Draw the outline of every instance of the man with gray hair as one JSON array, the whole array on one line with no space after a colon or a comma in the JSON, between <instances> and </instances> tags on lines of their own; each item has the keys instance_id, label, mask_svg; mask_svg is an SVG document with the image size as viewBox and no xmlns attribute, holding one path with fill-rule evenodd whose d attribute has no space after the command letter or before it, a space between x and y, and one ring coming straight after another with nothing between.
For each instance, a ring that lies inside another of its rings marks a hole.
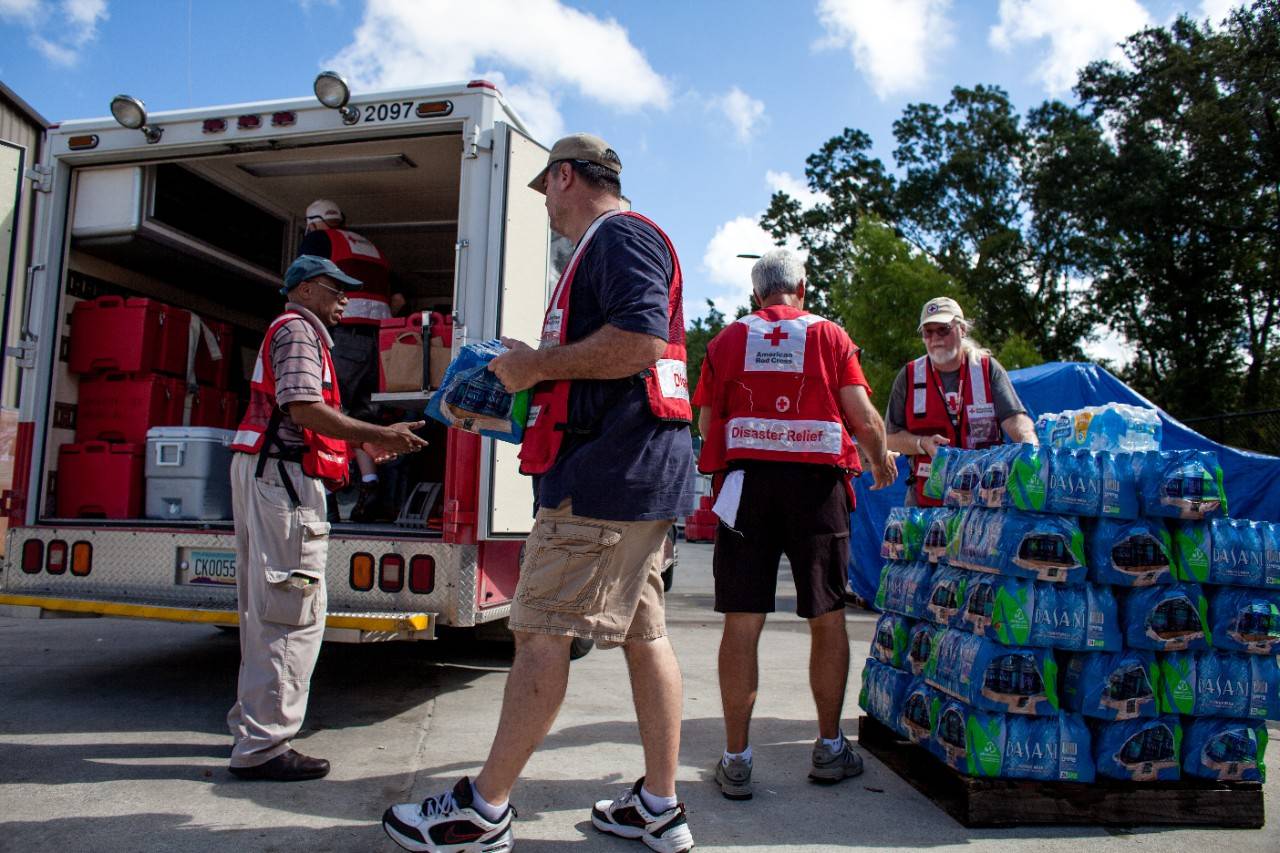
<instances>
[{"instance_id":1,"label":"man with gray hair","mask_svg":"<svg viewBox=\"0 0 1280 853\"><path fill-rule=\"evenodd\" d=\"M727 327L709 343L695 397L703 445L698 467L719 480L715 510L719 516L714 555L715 609L726 617L718 661L727 749L716 765L715 778L725 798L750 799L752 764L749 729L758 686L758 643L768 613L774 611L779 558L787 554L797 592L797 614L809 621L811 637L810 682L817 710L819 735L813 746L809 779L827 785L861 773L862 761L840 727L850 660L844 613L851 512L855 503L850 479L861 474L860 457L867 459L877 489L890 485L896 477L895 455L886 450L883 422L870 400L871 389L860 367L857 348L839 325L804 311L805 277L803 260L789 250L777 249L764 254L752 269L754 300L760 308Z\"/></svg>"},{"instance_id":2,"label":"man with gray hair","mask_svg":"<svg viewBox=\"0 0 1280 853\"><path fill-rule=\"evenodd\" d=\"M906 500L908 506L937 506L941 502L926 496L922 490L939 447L946 445L969 449L981 449L1001 443L1001 431L1013 442L1037 443L1034 426L1001 364L970 337L970 326L959 303L948 297L936 297L923 305L918 328L927 353L909 363L898 373L891 391L885 415L889 449L910 456L910 475Z\"/></svg>"}]
</instances>

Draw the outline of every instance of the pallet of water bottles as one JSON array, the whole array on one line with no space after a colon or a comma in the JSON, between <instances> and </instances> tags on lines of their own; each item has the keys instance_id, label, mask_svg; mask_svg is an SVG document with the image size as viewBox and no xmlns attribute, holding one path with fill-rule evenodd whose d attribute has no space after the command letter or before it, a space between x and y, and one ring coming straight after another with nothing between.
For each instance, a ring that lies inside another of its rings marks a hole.
<instances>
[{"instance_id":1,"label":"pallet of water bottles","mask_svg":"<svg viewBox=\"0 0 1280 853\"><path fill-rule=\"evenodd\" d=\"M942 501L940 508L898 508L887 520L882 547L885 562L875 604L882 612L863 677L862 706L893 740L924 750L966 779L1059 782L1074 786L1144 784L1186 791L1201 783L1243 798L1232 810L1181 802L1175 809L1116 810L1119 823L1186 822L1241 826L1262 818L1260 784L1265 778L1266 719L1280 719L1280 526L1228 518L1222 472L1213 453L1135 447L1113 450L1023 444L978 451L942 450L934 461L925 493ZM1074 816L1032 807L1022 822L1089 822L1087 808Z\"/></svg>"}]
</instances>

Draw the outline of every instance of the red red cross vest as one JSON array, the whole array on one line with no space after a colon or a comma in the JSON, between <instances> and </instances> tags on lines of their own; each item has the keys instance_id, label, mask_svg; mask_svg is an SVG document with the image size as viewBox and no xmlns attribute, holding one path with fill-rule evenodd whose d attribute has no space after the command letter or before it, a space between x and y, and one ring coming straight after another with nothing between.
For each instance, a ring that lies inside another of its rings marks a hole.
<instances>
[{"instance_id":1,"label":"red red cross vest","mask_svg":"<svg viewBox=\"0 0 1280 853\"><path fill-rule=\"evenodd\" d=\"M651 413L661 421L688 424L692 419L687 372L682 303L682 276L675 248L665 233L648 218L630 211L614 211L597 218L583 236L557 284L544 317L540 348L565 344L569 325L570 293L579 266L591 241L601 226L613 216L634 217L649 225L661 236L672 259L673 274L669 286L669 318L668 343L659 359L642 373ZM551 468L557 458L569 420L570 381L559 380L541 383L535 387L530 403L530 413L519 454L521 472L528 475L542 474Z\"/></svg>"},{"instance_id":2,"label":"red red cross vest","mask_svg":"<svg viewBox=\"0 0 1280 853\"><path fill-rule=\"evenodd\" d=\"M341 323L378 326L380 320L391 317L389 305L389 265L375 245L360 234L342 229L329 229L327 233L331 244L331 259L344 272L360 280L363 284L359 290L347 291L349 301Z\"/></svg>"},{"instance_id":3,"label":"red red cross vest","mask_svg":"<svg viewBox=\"0 0 1280 853\"><path fill-rule=\"evenodd\" d=\"M279 420L280 410L275 401L275 378L267 349L277 329L286 321L296 318L306 320L298 313L286 312L274 320L267 331L256 358L251 384L250 403L233 439L231 449L250 454L272 450L276 440L273 423ZM300 428L306 447L301 460L303 470L308 476L320 479L331 489L341 488L348 481L347 444L345 440L329 437L305 428ZM341 408L340 391L329 350L323 340L318 340L322 361L322 396L325 404L336 410Z\"/></svg>"},{"instance_id":4,"label":"red red cross vest","mask_svg":"<svg viewBox=\"0 0 1280 853\"><path fill-rule=\"evenodd\" d=\"M722 471L734 460L749 459L831 465L857 474L861 470L855 446L844 421L839 401L838 377L830 375L824 353L823 325L831 321L789 306L772 306L745 316L724 330L707 354L714 362L716 386L709 434L704 435L698 469L707 474Z\"/></svg>"},{"instance_id":5,"label":"red red cross vest","mask_svg":"<svg viewBox=\"0 0 1280 853\"><path fill-rule=\"evenodd\" d=\"M986 356L975 359L966 356L960 370L960 410L955 420L950 415L943 395L941 379L927 355L906 364L907 396L905 411L905 426L909 433L924 436L938 434L950 438L951 446L969 449L985 448L1001 443L1000 428L996 418L990 375L990 359ZM931 459L926 453L911 456L911 469L918 504L922 506L939 506L941 501L925 497L923 488L931 467Z\"/></svg>"}]
</instances>

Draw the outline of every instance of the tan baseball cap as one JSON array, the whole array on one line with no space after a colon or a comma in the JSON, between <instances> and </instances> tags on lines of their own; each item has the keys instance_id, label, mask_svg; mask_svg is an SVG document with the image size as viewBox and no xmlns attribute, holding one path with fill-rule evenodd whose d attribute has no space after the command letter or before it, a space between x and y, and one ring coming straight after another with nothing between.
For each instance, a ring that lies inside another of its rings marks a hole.
<instances>
[{"instance_id":1,"label":"tan baseball cap","mask_svg":"<svg viewBox=\"0 0 1280 853\"><path fill-rule=\"evenodd\" d=\"M618 174L622 171L622 164L616 152L601 138L587 133L577 133L558 140L550 151L546 167L538 173L528 186L539 192L545 192L543 183L547 171L554 162L569 160L576 160L590 162L607 168Z\"/></svg>"},{"instance_id":2,"label":"tan baseball cap","mask_svg":"<svg viewBox=\"0 0 1280 853\"><path fill-rule=\"evenodd\" d=\"M937 297L928 301L922 309L918 329L922 328L927 323L949 323L957 319L963 321L965 317L961 306L953 299L946 297Z\"/></svg>"}]
</instances>

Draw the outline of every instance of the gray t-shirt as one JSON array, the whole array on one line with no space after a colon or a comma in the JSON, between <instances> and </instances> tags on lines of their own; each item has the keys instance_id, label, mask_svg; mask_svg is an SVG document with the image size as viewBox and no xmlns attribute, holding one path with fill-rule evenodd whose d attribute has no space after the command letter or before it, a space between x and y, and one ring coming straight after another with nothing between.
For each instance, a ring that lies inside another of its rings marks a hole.
<instances>
[{"instance_id":1,"label":"gray t-shirt","mask_svg":"<svg viewBox=\"0 0 1280 853\"><path fill-rule=\"evenodd\" d=\"M1026 411L1017 395L1005 370L995 359L990 358L990 371L993 400L997 422L1001 423L1009 417ZM907 367L903 367L895 378L885 413L886 432L890 434L904 431L906 427L905 412L908 388ZM949 409L957 413L959 404L960 374L958 370L950 372L938 372Z\"/></svg>"}]
</instances>

